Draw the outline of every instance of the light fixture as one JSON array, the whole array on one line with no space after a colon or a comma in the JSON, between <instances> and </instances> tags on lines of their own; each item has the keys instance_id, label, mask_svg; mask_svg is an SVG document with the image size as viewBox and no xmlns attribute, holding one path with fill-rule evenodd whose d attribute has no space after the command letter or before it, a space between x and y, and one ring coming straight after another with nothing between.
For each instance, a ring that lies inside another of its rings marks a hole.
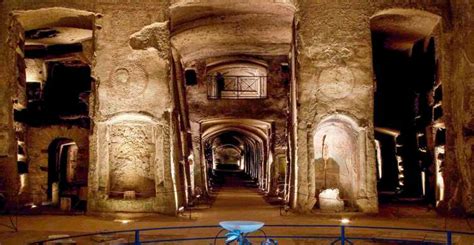
<instances>
[{"instance_id":1,"label":"light fixture","mask_svg":"<svg viewBox=\"0 0 474 245\"><path fill-rule=\"evenodd\" d=\"M31 205L31 209L37 208L37 205L33 204Z\"/></svg>"},{"instance_id":2,"label":"light fixture","mask_svg":"<svg viewBox=\"0 0 474 245\"><path fill-rule=\"evenodd\" d=\"M347 218L342 218L340 221L341 224L349 224L350 222L351 221Z\"/></svg>"}]
</instances>

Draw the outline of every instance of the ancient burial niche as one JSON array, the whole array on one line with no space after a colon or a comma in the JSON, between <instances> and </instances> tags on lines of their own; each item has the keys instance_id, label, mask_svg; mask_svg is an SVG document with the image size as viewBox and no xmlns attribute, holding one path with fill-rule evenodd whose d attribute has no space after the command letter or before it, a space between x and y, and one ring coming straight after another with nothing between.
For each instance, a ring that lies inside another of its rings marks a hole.
<instances>
[{"instance_id":1,"label":"ancient burial niche","mask_svg":"<svg viewBox=\"0 0 474 245\"><path fill-rule=\"evenodd\" d=\"M166 195L157 195L158 192L162 193L166 192L164 185L164 169L167 152L165 150L169 144L165 132L165 127L151 116L137 113L121 113L105 121L98 123L98 145L97 149L98 167L98 181L97 186L91 186L100 194L95 197L100 204L97 209L103 211L151 212L158 211L164 211L159 208Z\"/></svg>"},{"instance_id":2,"label":"ancient burial niche","mask_svg":"<svg viewBox=\"0 0 474 245\"><path fill-rule=\"evenodd\" d=\"M310 170L310 177L314 187L310 189L315 194L310 196L316 198L315 208L320 208L324 211L363 211L366 207L361 207L357 200L360 197L364 196L366 185L366 152L366 134L364 129L360 127L351 117L339 114L326 116L314 129L313 134L313 143L314 155Z\"/></svg>"}]
</instances>

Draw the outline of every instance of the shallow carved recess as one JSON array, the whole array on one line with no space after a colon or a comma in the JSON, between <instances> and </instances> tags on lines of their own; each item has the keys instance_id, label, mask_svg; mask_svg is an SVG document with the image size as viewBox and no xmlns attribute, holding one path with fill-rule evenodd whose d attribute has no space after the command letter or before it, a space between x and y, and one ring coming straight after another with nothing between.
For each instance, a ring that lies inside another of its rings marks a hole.
<instances>
[{"instance_id":1,"label":"shallow carved recess","mask_svg":"<svg viewBox=\"0 0 474 245\"><path fill-rule=\"evenodd\" d=\"M159 57L159 53L154 49L147 49L145 50L130 50L130 52L118 55L115 60L107 62L102 62L100 67L96 67L96 73L101 81L97 89L97 98L98 114L101 116L112 115L126 111L145 112L149 113L159 119L171 104L171 97L169 85L169 66L168 61Z\"/></svg>"},{"instance_id":2,"label":"shallow carved recess","mask_svg":"<svg viewBox=\"0 0 474 245\"><path fill-rule=\"evenodd\" d=\"M110 212L117 211L150 212L161 212L167 209L164 198L170 198L156 194L166 192L165 183L165 169L166 160L169 155L167 135L168 127L149 115L128 112L118 114L107 120L98 123L97 156L98 165L93 175L96 180L91 188L93 206L91 211L101 211ZM126 194L132 193L132 200L125 198Z\"/></svg>"},{"instance_id":3,"label":"shallow carved recess","mask_svg":"<svg viewBox=\"0 0 474 245\"><path fill-rule=\"evenodd\" d=\"M130 123L129 122L110 126L110 189L109 196L116 196L120 197L125 191L134 191L140 197L152 197L155 193L153 163L153 155L155 154L154 145L152 138L153 129L152 125L144 125L140 123Z\"/></svg>"},{"instance_id":4,"label":"shallow carved recess","mask_svg":"<svg viewBox=\"0 0 474 245\"><path fill-rule=\"evenodd\" d=\"M313 158L308 169L309 182L308 208L314 206L322 201L318 199L319 193L326 189L339 189L341 199L344 200L344 205L347 210L361 211L364 212L371 208L365 202L358 202L359 199L367 199L368 195L367 193L368 185L376 185L367 181L368 162L366 160L367 151L366 140L366 131L351 117L341 114L333 114L322 119L312 131L312 136L313 148L308 150Z\"/></svg>"},{"instance_id":5,"label":"shallow carved recess","mask_svg":"<svg viewBox=\"0 0 474 245\"><path fill-rule=\"evenodd\" d=\"M109 91L115 96L131 99L136 96L141 95L144 93L147 87L149 79L148 78L148 74L143 67L136 63L129 62L125 62L124 64L119 65L111 72L109 81L111 86Z\"/></svg>"},{"instance_id":6,"label":"shallow carved recess","mask_svg":"<svg viewBox=\"0 0 474 245\"><path fill-rule=\"evenodd\" d=\"M321 93L325 96L331 99L339 99L344 98L351 94L354 88L355 84L355 77L351 68L345 67L334 67L330 68L327 68L322 71L319 76L319 81Z\"/></svg>"}]
</instances>

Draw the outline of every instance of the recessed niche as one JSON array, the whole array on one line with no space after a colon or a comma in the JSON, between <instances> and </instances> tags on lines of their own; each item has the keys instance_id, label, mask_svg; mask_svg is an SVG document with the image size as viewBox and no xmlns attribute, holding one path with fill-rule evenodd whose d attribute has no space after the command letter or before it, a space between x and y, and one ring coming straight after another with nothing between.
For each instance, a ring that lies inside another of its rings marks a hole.
<instances>
[{"instance_id":1,"label":"recessed niche","mask_svg":"<svg viewBox=\"0 0 474 245\"><path fill-rule=\"evenodd\" d=\"M319 195L330 188L334 194L336 189L339 191L339 199L344 201L345 208L353 206L358 193L359 183L360 159L361 149L365 149L359 137L358 126L351 118L341 115L331 116L320 123L316 129L313 137L314 147L314 169L316 193L316 198L321 199L323 195ZM327 200L317 200L316 206L321 208L320 204ZM337 204L334 211L340 211L340 207ZM336 198L333 203L339 203Z\"/></svg>"}]
</instances>

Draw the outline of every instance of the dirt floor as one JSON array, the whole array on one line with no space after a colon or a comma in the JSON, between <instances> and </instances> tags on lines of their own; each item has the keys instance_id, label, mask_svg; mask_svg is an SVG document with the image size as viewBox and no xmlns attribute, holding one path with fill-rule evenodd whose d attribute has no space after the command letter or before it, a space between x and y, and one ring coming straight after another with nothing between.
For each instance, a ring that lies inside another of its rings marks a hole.
<instances>
[{"instance_id":1,"label":"dirt floor","mask_svg":"<svg viewBox=\"0 0 474 245\"><path fill-rule=\"evenodd\" d=\"M50 235L66 234L70 235L94 232L169 226L183 226L216 225L221 221L228 220L244 220L263 221L266 225L275 224L340 224L341 218L348 218L351 225L357 225L428 228L469 231L473 232L474 218L451 218L441 217L433 211L421 206L395 205L381 207L379 215L364 215L355 213L333 214L312 213L302 214L280 212L280 206L268 204L260 193L254 188L233 185L219 188L215 193L215 199L211 206L205 204L197 205L192 211L190 220L188 211L180 217L163 216L157 215L138 218L131 218L131 223L125 224L115 221L117 217L104 217L85 215L22 215L18 217L18 232L13 232L5 227L0 227L0 245L24 244L41 239L46 239ZM401 237L407 239L422 239L433 242L442 242L445 238L444 234L439 234L420 232L409 232L347 228L348 236L375 236L383 238ZM186 229L141 232L141 240L166 239L206 236L213 237L219 232L220 228ZM267 235L337 236L340 228L305 228L299 227L287 228L263 227ZM118 235L98 236L73 239L79 244L117 244L121 242L133 242L134 236L131 232ZM331 239L322 240L298 239L288 239L278 238L279 244L329 244ZM474 244L474 237L454 236L454 244ZM182 242L178 244L213 244L211 240ZM353 241L357 244L396 244L398 243L359 241ZM9 216L0 216L0 224L9 224ZM254 244L260 244L263 238L253 238ZM177 242L159 243L162 244L177 244ZM110 243L99 243L110 239ZM217 244L225 244L222 240ZM258 232L254 235L263 235Z\"/></svg>"}]
</instances>

